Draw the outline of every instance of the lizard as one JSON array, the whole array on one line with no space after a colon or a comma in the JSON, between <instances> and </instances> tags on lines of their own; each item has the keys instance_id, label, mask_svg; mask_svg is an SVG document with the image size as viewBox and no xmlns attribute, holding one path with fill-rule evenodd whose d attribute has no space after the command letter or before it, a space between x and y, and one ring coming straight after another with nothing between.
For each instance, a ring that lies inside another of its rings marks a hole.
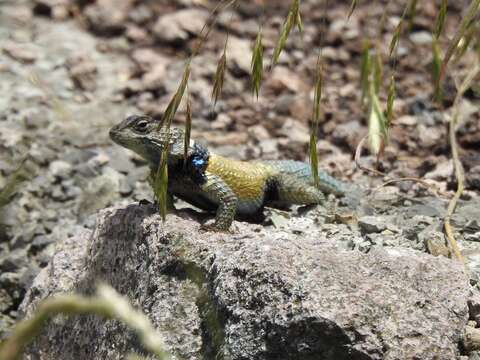
<instances>
[{"instance_id":1,"label":"lizard","mask_svg":"<svg viewBox=\"0 0 480 360\"><path fill-rule=\"evenodd\" d=\"M173 205L173 197L177 197L201 209L216 213L214 225L206 228L227 232L235 218L252 219L263 217L264 206L283 208L293 204L304 205L321 204L325 199L324 192L342 196L346 190L346 184L334 178L323 171L319 171L319 187L314 186L314 181L309 164L300 161L286 160L241 161L228 158L215 154L196 141L190 140L185 163L184 149L185 135L182 129L173 127L168 128L160 126L160 122L149 116L131 115L110 129L109 136L116 143L140 155L149 165L153 173L158 169L161 154L163 149L168 145L168 203Z\"/></svg>"}]
</instances>

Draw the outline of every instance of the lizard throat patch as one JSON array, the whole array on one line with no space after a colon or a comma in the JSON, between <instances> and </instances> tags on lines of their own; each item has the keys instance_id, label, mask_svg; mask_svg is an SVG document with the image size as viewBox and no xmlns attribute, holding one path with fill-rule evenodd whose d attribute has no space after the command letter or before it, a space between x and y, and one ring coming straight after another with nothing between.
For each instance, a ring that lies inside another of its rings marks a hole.
<instances>
[{"instance_id":1,"label":"lizard throat patch","mask_svg":"<svg viewBox=\"0 0 480 360\"><path fill-rule=\"evenodd\" d=\"M200 145L195 143L193 146L193 150L192 154L188 157L187 162L187 169L193 181L197 184L204 184L206 181L205 172L208 166L209 157L209 153L207 149Z\"/></svg>"}]
</instances>

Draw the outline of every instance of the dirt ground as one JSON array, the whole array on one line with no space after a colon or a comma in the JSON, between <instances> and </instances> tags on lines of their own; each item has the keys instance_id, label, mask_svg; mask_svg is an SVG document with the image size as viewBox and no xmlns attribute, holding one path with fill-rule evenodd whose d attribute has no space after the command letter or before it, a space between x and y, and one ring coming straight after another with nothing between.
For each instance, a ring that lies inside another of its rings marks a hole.
<instances>
[{"instance_id":1,"label":"dirt ground","mask_svg":"<svg viewBox=\"0 0 480 360\"><path fill-rule=\"evenodd\" d=\"M24 159L27 180L18 186L16 196L3 211L0 239L0 333L9 328L17 315L16 311L32 279L48 262L59 240L83 227L91 227L97 210L113 204L126 204L153 196L146 181L148 169L138 156L113 144L108 137L108 129L130 114L145 114L160 117L179 83L185 63L213 6L207 0L154 1L112 0L34 0L30 1L1 1L0 13L0 189ZM438 6L433 2L420 2L411 27L402 33L395 62L388 57L389 42L403 10L401 2L361 2L348 20L349 1L329 1L327 10L321 1L301 0L303 34L293 29L277 67L268 68L279 30L286 16L290 0L275 1L264 6L257 0L243 2L222 12L201 53L193 59L189 91L193 112L193 137L203 140L217 153L239 159L307 159L316 63L320 49L325 64L321 120L317 146L321 167L339 179L374 189L386 180L355 168L353 153L367 132L367 111L361 102L360 71L362 45L366 38L376 39L383 58L383 87L380 98L383 105L386 101L386 90L391 72L395 70L396 94L390 140L378 167L391 178L413 177L422 178L435 188L442 199L450 199L456 186L448 136L448 126L456 84L474 64L476 55L468 53L457 63L450 66L443 105L433 103L431 34ZM480 192L480 89L473 87L465 93L459 107L463 120L457 130L460 156L466 175L464 202L478 200ZM259 26L263 28L265 55L265 71L259 98L252 96L250 79L251 51ZM222 96L214 107L211 98L214 74L228 33L227 68ZM441 46L444 51L458 24L467 2L450 3ZM392 184L402 194L413 199L433 192L418 182L404 181ZM471 243L480 242L480 222L474 222L470 239ZM367 167L373 167L376 159L365 150L360 161ZM185 108L182 104L173 124L181 127L185 121ZM386 10L384 30L379 35L379 21Z\"/></svg>"}]
</instances>

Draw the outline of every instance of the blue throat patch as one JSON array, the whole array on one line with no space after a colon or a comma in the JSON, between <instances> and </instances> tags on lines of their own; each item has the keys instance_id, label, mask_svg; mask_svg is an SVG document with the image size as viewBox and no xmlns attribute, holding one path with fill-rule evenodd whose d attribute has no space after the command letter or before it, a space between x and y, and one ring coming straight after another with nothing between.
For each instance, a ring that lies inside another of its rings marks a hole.
<instances>
[{"instance_id":1,"label":"blue throat patch","mask_svg":"<svg viewBox=\"0 0 480 360\"><path fill-rule=\"evenodd\" d=\"M203 169L205 162L206 162L204 158L202 157L198 157L198 155L195 155L192 159L191 161L194 168L199 169L199 170Z\"/></svg>"},{"instance_id":2,"label":"blue throat patch","mask_svg":"<svg viewBox=\"0 0 480 360\"><path fill-rule=\"evenodd\" d=\"M194 182L198 184L202 184L206 182L205 171L208 165L209 155L208 150L204 147L200 145L195 143L193 147L193 152L187 160L187 170L190 176Z\"/></svg>"}]
</instances>

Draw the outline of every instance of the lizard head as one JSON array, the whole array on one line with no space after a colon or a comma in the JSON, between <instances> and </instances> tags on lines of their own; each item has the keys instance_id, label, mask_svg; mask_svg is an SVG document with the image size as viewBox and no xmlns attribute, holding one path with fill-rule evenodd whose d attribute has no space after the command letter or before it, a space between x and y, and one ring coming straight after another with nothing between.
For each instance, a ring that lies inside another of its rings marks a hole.
<instances>
[{"instance_id":1,"label":"lizard head","mask_svg":"<svg viewBox=\"0 0 480 360\"><path fill-rule=\"evenodd\" d=\"M111 128L109 133L110 137L114 142L135 152L141 156L151 164L158 164L161 153L165 146L168 146L169 159L183 158L184 146L184 134L183 130L171 127L169 131L161 126L159 121L147 116L132 115L128 117L120 123Z\"/></svg>"}]
</instances>

